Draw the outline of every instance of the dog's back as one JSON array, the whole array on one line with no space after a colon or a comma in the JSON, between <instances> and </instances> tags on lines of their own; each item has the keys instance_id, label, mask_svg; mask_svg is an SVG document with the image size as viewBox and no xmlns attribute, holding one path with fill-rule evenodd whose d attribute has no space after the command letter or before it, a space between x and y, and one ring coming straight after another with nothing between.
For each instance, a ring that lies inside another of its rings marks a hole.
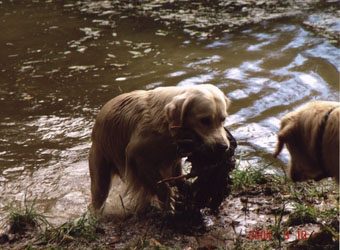
<instances>
[{"instance_id":1,"label":"dog's back","mask_svg":"<svg viewBox=\"0 0 340 250\"><path fill-rule=\"evenodd\" d=\"M323 155L324 155L323 159L325 163L325 166L330 174L335 177L338 184L339 182L339 145L339 135L340 121L339 123L340 115L340 108L338 103L335 103L338 107L333 110L330 114L327 121L323 138Z\"/></svg>"},{"instance_id":2,"label":"dog's back","mask_svg":"<svg viewBox=\"0 0 340 250\"><path fill-rule=\"evenodd\" d=\"M120 95L112 99L103 106L97 117L92 133L92 143L96 144L98 141L98 146L102 151L103 155L105 155L108 161L113 162L118 168L122 168L125 164L125 149L128 144L133 132L138 125L144 114L145 100L145 95L146 91L136 91Z\"/></svg>"}]
</instances>

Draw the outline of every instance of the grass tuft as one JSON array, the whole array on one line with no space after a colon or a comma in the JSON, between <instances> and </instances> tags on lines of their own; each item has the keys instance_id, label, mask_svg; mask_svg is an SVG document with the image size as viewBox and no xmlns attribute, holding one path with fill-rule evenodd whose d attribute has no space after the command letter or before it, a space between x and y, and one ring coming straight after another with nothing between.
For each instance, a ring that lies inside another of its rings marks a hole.
<instances>
[{"instance_id":1,"label":"grass tuft","mask_svg":"<svg viewBox=\"0 0 340 250\"><path fill-rule=\"evenodd\" d=\"M231 172L232 186L232 190L235 191L243 191L252 186L258 184L264 184L268 182L269 178L264 173L264 169L268 167L266 165L265 167L258 169L256 169L249 167L243 170L238 170L240 169L236 168Z\"/></svg>"},{"instance_id":2,"label":"grass tuft","mask_svg":"<svg viewBox=\"0 0 340 250\"><path fill-rule=\"evenodd\" d=\"M35 201L34 201L30 204L26 201L26 197L25 195L24 206L25 206L23 209L19 207L19 208L13 206L9 206L5 209L9 212L8 216L9 232L15 234L23 234L30 229L33 229L37 227L41 227L41 225L50 226L52 225L47 221L46 216L41 213L37 212L34 207L35 203Z\"/></svg>"},{"instance_id":3,"label":"grass tuft","mask_svg":"<svg viewBox=\"0 0 340 250\"><path fill-rule=\"evenodd\" d=\"M97 234L99 227L99 222L95 217L86 212L77 220L71 221L73 220L68 221L57 227L54 226L48 221L46 216L36 211L35 207L35 200L30 204L26 201L26 197L25 195L24 208L19 208L12 206L7 206L6 210L8 211L7 222L9 226L9 233L22 235L29 231L33 231L36 229L40 229L37 232L38 236L35 240L35 242L27 245L25 249L34 249L34 244L38 243L47 245L48 249L58 249L48 244L56 243L60 245L76 241L77 240L81 240L89 242L97 240L98 236Z\"/></svg>"},{"instance_id":4,"label":"grass tuft","mask_svg":"<svg viewBox=\"0 0 340 250\"><path fill-rule=\"evenodd\" d=\"M317 222L317 218L319 214L319 212L313 207L309 207L303 204L300 204L295 202L295 209L293 213L289 215L289 216L288 220L286 224L289 226L294 226L309 223L315 223Z\"/></svg>"},{"instance_id":5,"label":"grass tuft","mask_svg":"<svg viewBox=\"0 0 340 250\"><path fill-rule=\"evenodd\" d=\"M72 242L76 239L82 239L88 242L92 241L97 240L98 236L97 234L99 223L97 219L93 216L88 213L84 213L79 219L74 221L70 220L57 227L51 227L46 230L41 236L41 240L50 243L56 243L60 244Z\"/></svg>"}]
</instances>

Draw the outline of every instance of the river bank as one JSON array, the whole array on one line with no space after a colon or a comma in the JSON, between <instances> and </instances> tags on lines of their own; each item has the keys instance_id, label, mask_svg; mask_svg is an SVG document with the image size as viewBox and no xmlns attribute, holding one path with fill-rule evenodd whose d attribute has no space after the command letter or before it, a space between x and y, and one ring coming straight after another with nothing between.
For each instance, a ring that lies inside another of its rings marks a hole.
<instances>
[{"instance_id":1,"label":"river bank","mask_svg":"<svg viewBox=\"0 0 340 250\"><path fill-rule=\"evenodd\" d=\"M339 190L332 180L325 180L320 183L311 182L295 184L280 176L264 174L263 169L254 170L250 168L242 171L236 169L231 174L233 182L232 192L221 205L217 214L203 208L199 213L166 215L158 210L150 209L138 215L129 215L120 220L113 220L100 222L88 214L84 214L80 219L66 222L61 225L53 225L48 222L48 218L35 211L33 204L27 204L21 211L9 209L8 226L6 233L0 234L0 249L147 249L319 249L337 249L339 242Z\"/></svg>"}]
</instances>

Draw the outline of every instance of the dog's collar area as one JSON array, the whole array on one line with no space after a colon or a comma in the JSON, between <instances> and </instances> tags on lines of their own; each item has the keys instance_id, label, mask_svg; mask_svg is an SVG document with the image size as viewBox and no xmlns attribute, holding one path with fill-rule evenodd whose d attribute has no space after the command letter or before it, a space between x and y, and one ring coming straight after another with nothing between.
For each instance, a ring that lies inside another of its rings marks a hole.
<instances>
[{"instance_id":1,"label":"dog's collar area","mask_svg":"<svg viewBox=\"0 0 340 250\"><path fill-rule=\"evenodd\" d=\"M332 111L339 107L340 106L336 106L332 108L324 115L324 116L319 126L316 140L315 153L316 153L317 161L318 165L322 172L321 174L314 178L314 180L318 181L322 179L322 178L326 178L331 176L329 172L325 167L323 163L324 161L323 155L322 152L322 145L323 137L326 125L329 117Z\"/></svg>"}]
</instances>

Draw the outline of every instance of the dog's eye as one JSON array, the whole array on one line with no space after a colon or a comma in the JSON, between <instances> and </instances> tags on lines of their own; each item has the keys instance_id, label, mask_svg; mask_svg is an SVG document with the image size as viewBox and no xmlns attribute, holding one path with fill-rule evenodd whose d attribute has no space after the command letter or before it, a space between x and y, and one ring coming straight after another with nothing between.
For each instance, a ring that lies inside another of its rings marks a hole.
<instances>
[{"instance_id":1,"label":"dog's eye","mask_svg":"<svg viewBox=\"0 0 340 250\"><path fill-rule=\"evenodd\" d=\"M211 125L212 121L209 117L203 117L205 118L201 118L200 121L203 125L207 126Z\"/></svg>"}]
</instances>

